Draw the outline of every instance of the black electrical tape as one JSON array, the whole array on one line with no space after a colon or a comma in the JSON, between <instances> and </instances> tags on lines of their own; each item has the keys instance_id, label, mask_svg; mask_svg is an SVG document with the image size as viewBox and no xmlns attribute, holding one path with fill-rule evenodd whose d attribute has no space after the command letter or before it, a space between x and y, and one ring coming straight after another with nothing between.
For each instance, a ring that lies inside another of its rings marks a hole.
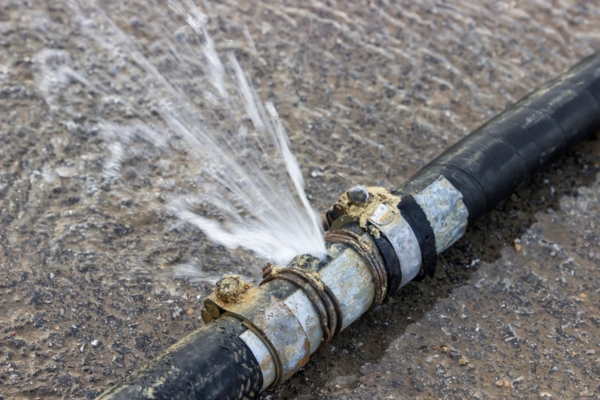
<instances>
[{"instance_id":1,"label":"black electrical tape","mask_svg":"<svg viewBox=\"0 0 600 400\"><path fill-rule=\"evenodd\" d=\"M262 373L259 365L253 354L238 336L247 329L238 318L222 316L194 332L167 350L162 355L139 370L102 395L96 400L139 400L143 399L168 400L201 399L205 400L238 399L257 396L262 386Z\"/></svg>"},{"instance_id":2,"label":"black electrical tape","mask_svg":"<svg viewBox=\"0 0 600 400\"><path fill-rule=\"evenodd\" d=\"M402 271L398 257L391 243L383 232L379 232L379 237L372 235L373 238L378 249L384 260L388 278L387 293L385 297L386 300L399 289L402 281ZM369 228L373 228L373 226L369 224Z\"/></svg>"},{"instance_id":3,"label":"black electrical tape","mask_svg":"<svg viewBox=\"0 0 600 400\"><path fill-rule=\"evenodd\" d=\"M485 213L495 208L497 204L514 191L529 177L553 161L571 147L600 129L600 53L596 53L583 60L566 72L529 94L514 105L477 129L435 159L416 174L394 193L402 195L418 193L442 175L448 179L463 195L463 200L469 212L470 224Z\"/></svg>"},{"instance_id":4,"label":"black electrical tape","mask_svg":"<svg viewBox=\"0 0 600 400\"><path fill-rule=\"evenodd\" d=\"M420 206L411 195L404 195L397 207L400 211L402 216L407 222L413 231L418 241L422 257L422 264L421 273L415 280L420 280L428 276L434 276L437 260L437 256L435 235L432 227L426 215Z\"/></svg>"}]
</instances>

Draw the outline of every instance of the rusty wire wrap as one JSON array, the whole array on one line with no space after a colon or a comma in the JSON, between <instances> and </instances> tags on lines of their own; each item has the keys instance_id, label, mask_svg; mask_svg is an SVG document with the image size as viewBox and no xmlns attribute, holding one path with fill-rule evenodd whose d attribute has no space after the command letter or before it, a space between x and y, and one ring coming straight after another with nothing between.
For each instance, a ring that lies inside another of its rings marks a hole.
<instances>
[{"instance_id":1,"label":"rusty wire wrap","mask_svg":"<svg viewBox=\"0 0 600 400\"><path fill-rule=\"evenodd\" d=\"M388 280L387 273L385 266L381 263L376 255L372 246L361 240L360 236L349 230L343 229L339 229L328 233L325 237L325 241L331 243L339 243L344 244L350 247L362 256L365 260L371 271L375 284L375 294L373 303L371 308L376 307L382 303L386 297Z\"/></svg>"},{"instance_id":2,"label":"rusty wire wrap","mask_svg":"<svg viewBox=\"0 0 600 400\"><path fill-rule=\"evenodd\" d=\"M311 273L295 267L276 267L268 262L263 269L263 279L259 286L276 279L282 279L293 283L303 290L319 314L319 318L324 337L320 347L327 345L333 339L339 335L343 325L343 315L340 303L337 298L327 285L323 283L317 274Z\"/></svg>"}]
</instances>

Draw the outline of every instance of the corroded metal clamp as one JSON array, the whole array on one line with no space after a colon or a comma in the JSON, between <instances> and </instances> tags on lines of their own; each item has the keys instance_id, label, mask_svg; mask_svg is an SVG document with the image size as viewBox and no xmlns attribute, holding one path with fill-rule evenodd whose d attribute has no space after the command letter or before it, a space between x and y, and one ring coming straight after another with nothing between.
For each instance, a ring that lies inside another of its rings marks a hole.
<instances>
[{"instance_id":1,"label":"corroded metal clamp","mask_svg":"<svg viewBox=\"0 0 600 400\"><path fill-rule=\"evenodd\" d=\"M435 268L437 255L450 246L464 234L467 225L469 213L463 201L463 196L445 177L441 176L421 191L414 193L405 193L397 196L381 187L370 187L356 186L342 195L326 214L327 222L330 232L339 230L349 223L358 223L362 229L369 232L379 245L384 238L392 247L401 275L399 286L401 287L421 275L432 275ZM388 273L394 275L388 262Z\"/></svg>"},{"instance_id":2,"label":"corroded metal clamp","mask_svg":"<svg viewBox=\"0 0 600 400\"><path fill-rule=\"evenodd\" d=\"M284 302L276 298L268 291L254 286L236 275L231 275L225 277L218 282L214 292L205 299L202 317L206 324L223 315L232 315L242 320L244 325L260 338L269 351L273 359L275 370L275 378L274 385L278 385L290 377L299 369L307 363L310 355L310 343L307 334L295 315Z\"/></svg>"},{"instance_id":3,"label":"corroded metal clamp","mask_svg":"<svg viewBox=\"0 0 600 400\"><path fill-rule=\"evenodd\" d=\"M396 206L399 202L400 198L392 194L386 189L382 187L365 187L359 185L349 190L340 196L337 201L326 214L330 232L337 230L350 223L354 222L358 223L365 231L370 217L379 210L381 206L387 206L388 212L388 217L392 218L400 213Z\"/></svg>"},{"instance_id":4,"label":"corroded metal clamp","mask_svg":"<svg viewBox=\"0 0 600 400\"><path fill-rule=\"evenodd\" d=\"M260 286L273 280L280 279L294 283L297 287L301 289L310 301L317 312L319 316L319 320L324 336L320 347L326 346L334 338L341 332L343 320L343 314L341 306L336 296L326 284L321 279L318 274L307 269L296 266L282 267L276 267L267 263L263 269L263 280Z\"/></svg>"}]
</instances>

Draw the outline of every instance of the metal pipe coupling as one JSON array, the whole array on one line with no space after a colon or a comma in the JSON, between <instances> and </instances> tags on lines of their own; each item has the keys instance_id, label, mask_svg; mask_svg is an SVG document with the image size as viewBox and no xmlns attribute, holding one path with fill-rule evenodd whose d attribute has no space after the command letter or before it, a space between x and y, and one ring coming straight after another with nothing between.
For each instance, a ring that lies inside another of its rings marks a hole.
<instances>
[{"instance_id":1,"label":"metal pipe coupling","mask_svg":"<svg viewBox=\"0 0 600 400\"><path fill-rule=\"evenodd\" d=\"M246 282L237 275L231 275L223 278L217 283L215 291L205 299L202 317L206 324L223 315L232 315L242 320L244 325L261 340L268 350L273 360L275 376L273 384L277 385L289 378L300 368L308 362L310 354L310 344L308 336L297 318L284 302L272 295L269 291L254 287L252 283Z\"/></svg>"}]
</instances>

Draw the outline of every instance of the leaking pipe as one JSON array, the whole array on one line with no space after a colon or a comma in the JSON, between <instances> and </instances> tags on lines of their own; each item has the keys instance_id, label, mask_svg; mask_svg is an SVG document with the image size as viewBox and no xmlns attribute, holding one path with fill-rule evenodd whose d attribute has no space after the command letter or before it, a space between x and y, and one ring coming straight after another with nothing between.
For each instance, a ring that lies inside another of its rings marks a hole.
<instances>
[{"instance_id":1,"label":"leaking pipe","mask_svg":"<svg viewBox=\"0 0 600 400\"><path fill-rule=\"evenodd\" d=\"M574 145L600 129L600 53L596 53L536 90L467 136L435 159L396 190L389 192L383 188L358 186L343 194L327 213L329 233L326 237L328 256L323 262L309 255L298 256L286 267L266 265L262 285L255 287L236 276L227 276L217 283L214 293L205 300L202 315L207 324L165 351L162 355L103 394L98 399L233 399L252 398L260 392L283 382L308 362L309 356L334 338L337 334L370 309L377 306L407 283L434 273L437 256L461 237L469 224L493 208L533 174L546 166Z\"/></svg>"}]
</instances>

